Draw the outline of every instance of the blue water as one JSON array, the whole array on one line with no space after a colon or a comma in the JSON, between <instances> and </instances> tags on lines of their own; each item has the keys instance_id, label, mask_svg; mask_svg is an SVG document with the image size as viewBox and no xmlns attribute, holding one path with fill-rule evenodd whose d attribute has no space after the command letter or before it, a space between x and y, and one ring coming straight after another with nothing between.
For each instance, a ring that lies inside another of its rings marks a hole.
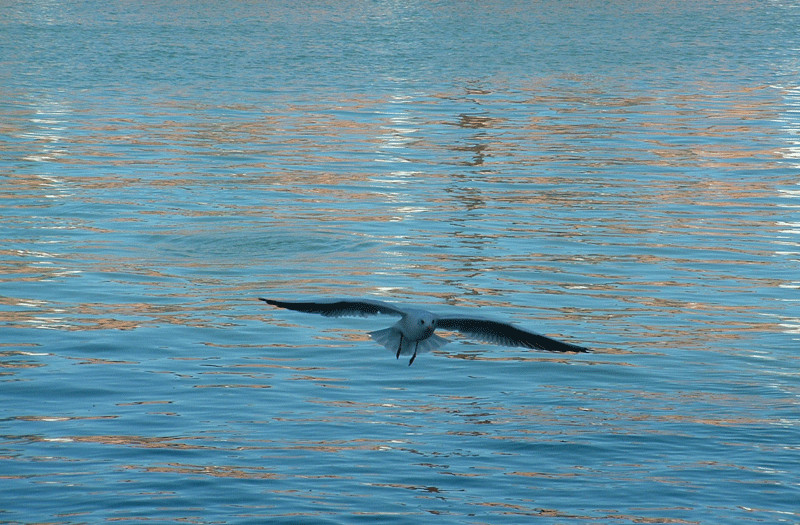
<instances>
[{"instance_id":1,"label":"blue water","mask_svg":"<svg viewBox=\"0 0 800 525\"><path fill-rule=\"evenodd\" d=\"M800 31L798 2L408 2L376 0L371 2L145 2L5 3L0 15L0 522L64 524L133 521L168 523L525 523L800 523ZM390 325L392 318L334 319L269 308L257 296L296 299L330 296L369 297L500 319L594 349L587 355L564 355L483 344L446 334L452 343L408 365L368 339L366 332Z\"/></svg>"}]
</instances>

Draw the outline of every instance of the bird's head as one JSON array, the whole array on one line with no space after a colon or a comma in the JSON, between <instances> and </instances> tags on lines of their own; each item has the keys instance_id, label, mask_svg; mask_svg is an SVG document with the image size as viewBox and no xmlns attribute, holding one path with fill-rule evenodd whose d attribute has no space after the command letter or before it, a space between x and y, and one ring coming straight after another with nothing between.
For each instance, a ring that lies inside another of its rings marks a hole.
<instances>
[{"instance_id":1,"label":"bird's head","mask_svg":"<svg viewBox=\"0 0 800 525\"><path fill-rule=\"evenodd\" d=\"M418 323L421 329L423 330L426 337L430 336L434 331L436 329L437 321L436 317L429 313L425 315L420 316Z\"/></svg>"},{"instance_id":2,"label":"bird's head","mask_svg":"<svg viewBox=\"0 0 800 525\"><path fill-rule=\"evenodd\" d=\"M417 309L407 311L405 316L399 323L405 337L411 340L418 341L426 338L432 335L437 325L437 320L436 316L429 312Z\"/></svg>"}]
</instances>

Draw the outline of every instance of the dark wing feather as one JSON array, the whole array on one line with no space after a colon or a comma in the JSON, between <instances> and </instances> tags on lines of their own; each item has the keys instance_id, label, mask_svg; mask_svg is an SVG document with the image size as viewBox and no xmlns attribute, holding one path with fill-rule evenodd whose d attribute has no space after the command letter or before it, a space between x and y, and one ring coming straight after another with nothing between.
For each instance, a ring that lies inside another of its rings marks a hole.
<instances>
[{"instance_id":1,"label":"dark wing feather","mask_svg":"<svg viewBox=\"0 0 800 525\"><path fill-rule=\"evenodd\" d=\"M556 352L589 352L588 348L560 341L501 322L489 320L469 318L440 318L437 323L438 327L447 330L455 330L467 336L486 342L508 346L517 346Z\"/></svg>"},{"instance_id":2,"label":"dark wing feather","mask_svg":"<svg viewBox=\"0 0 800 525\"><path fill-rule=\"evenodd\" d=\"M384 314L401 316L405 313L400 309L390 304L375 300L365 299L356 300L340 299L324 299L313 301L282 301L263 298L258 298L268 304L278 307L308 313L313 313L331 317L354 316L367 317L365 316Z\"/></svg>"}]
</instances>

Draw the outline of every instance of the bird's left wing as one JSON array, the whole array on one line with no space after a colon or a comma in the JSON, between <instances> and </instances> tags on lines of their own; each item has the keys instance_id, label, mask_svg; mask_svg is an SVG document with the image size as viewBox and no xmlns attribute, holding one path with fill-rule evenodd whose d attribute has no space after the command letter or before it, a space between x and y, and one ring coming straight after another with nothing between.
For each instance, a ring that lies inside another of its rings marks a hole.
<instances>
[{"instance_id":1,"label":"bird's left wing","mask_svg":"<svg viewBox=\"0 0 800 525\"><path fill-rule=\"evenodd\" d=\"M363 317L382 314L404 316L403 310L388 303L376 300L368 299L351 300L347 299L322 299L314 301L283 301L264 298L258 298L268 304L278 307L302 312L319 314L329 317L358 316Z\"/></svg>"},{"instance_id":2,"label":"bird's left wing","mask_svg":"<svg viewBox=\"0 0 800 525\"><path fill-rule=\"evenodd\" d=\"M515 346L557 352L589 352L588 348L556 340L536 333L521 329L507 323L491 320L471 318L452 318L444 317L437 320L438 327L447 330L455 330L467 336L486 342L508 346Z\"/></svg>"}]
</instances>

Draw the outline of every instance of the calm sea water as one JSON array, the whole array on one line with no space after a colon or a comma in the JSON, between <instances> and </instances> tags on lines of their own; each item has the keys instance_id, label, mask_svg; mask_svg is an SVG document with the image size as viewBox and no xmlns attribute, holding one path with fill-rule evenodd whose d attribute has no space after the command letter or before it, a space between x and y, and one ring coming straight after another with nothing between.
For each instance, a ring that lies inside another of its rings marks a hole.
<instances>
[{"instance_id":1,"label":"calm sea water","mask_svg":"<svg viewBox=\"0 0 800 525\"><path fill-rule=\"evenodd\" d=\"M62 524L131 521L190 523L421 523L800 523L800 31L800 5L796 1L598 2L422 2L377 0L369 2L5 2L0 15L0 522ZM269 308L258 297L364 296L501 319L594 349L590 355L558 355L459 340L407 366L365 336L393 319L332 319Z\"/></svg>"}]
</instances>

